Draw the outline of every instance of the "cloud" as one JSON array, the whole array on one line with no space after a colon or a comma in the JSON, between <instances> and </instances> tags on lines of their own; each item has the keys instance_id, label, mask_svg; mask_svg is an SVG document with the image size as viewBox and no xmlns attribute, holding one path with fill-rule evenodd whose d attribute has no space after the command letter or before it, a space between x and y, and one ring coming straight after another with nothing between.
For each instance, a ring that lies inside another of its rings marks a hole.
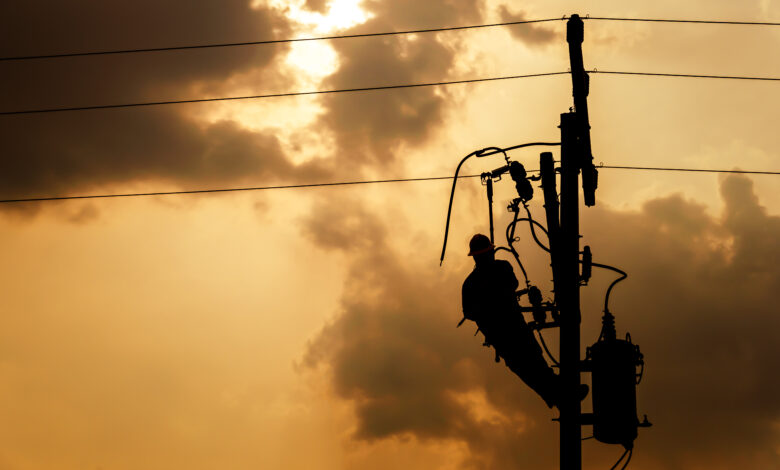
<instances>
[{"instance_id":1,"label":"cloud","mask_svg":"<svg viewBox=\"0 0 780 470\"><path fill-rule=\"evenodd\" d=\"M622 212L599 206L583 213L583 230L597 261L617 264L631 275L613 294L610 308L616 316L619 335L629 331L644 352L649 368L639 389L639 413L647 413L656 426L639 434L634 462L644 468L681 468L694 464L711 468L768 468L780 462L775 451L780 411L780 381L774 372L780 365L779 321L773 299L780 286L780 248L774 241L780 237L780 217L768 215L752 192L752 183L744 177L730 176L722 181L721 193L726 205L721 217L708 216L703 206L676 195L649 201L638 212ZM394 249L386 224L353 201L340 201L331 207L317 207L303 229L321 247L343 250L351 267L341 301L341 313L311 341L303 363L327 372L337 396L352 403L358 421L354 439L377 443L396 437L412 437L422 442L453 441L467 444L469 451L462 468L503 468L522 465L531 468L555 468L557 429L549 420L553 413L502 365L494 364L491 355L468 330L453 328L459 317L459 290L462 280ZM584 293L583 345L596 336L606 277L597 272ZM612 464L620 452L616 448L588 442L586 469ZM360 244L351 244L352 227L366 226Z\"/></svg>"},{"instance_id":2,"label":"cloud","mask_svg":"<svg viewBox=\"0 0 780 470\"><path fill-rule=\"evenodd\" d=\"M709 468L732 468L737 462L757 469L778 464L778 456L770 451L778 438L774 424L780 416L780 380L770 372L780 366L780 347L777 340L778 320L772 300L780 284L780 249L774 241L780 234L780 218L768 215L753 193L751 180L743 177L730 176L721 182L721 194L725 204L724 214L718 219L707 216L703 207L676 196L647 203L641 214L600 213L583 232L602 234L594 241L610 259L619 260L633 277L616 301L627 323L636 325L633 329L634 338L641 342L652 372L640 390L648 413L656 418L657 428L646 433L642 446L668 467L679 465L693 454L702 462L710 461ZM621 227L611 232L597 227ZM713 455L712 449L728 449L719 452Z\"/></svg>"},{"instance_id":3,"label":"cloud","mask_svg":"<svg viewBox=\"0 0 780 470\"><path fill-rule=\"evenodd\" d=\"M5 145L0 155L2 198L15 198L72 194L119 184L162 181L183 188L315 178L323 174L325 168L314 161L298 167L288 160L276 136L270 131L252 132L231 121L205 123L192 117L193 108L184 105L2 117L0 135ZM288 46L272 45L3 63L4 88L0 108L7 110L177 99L230 94L232 88L248 86L247 81L262 79L260 86L269 92L281 78L282 72L275 61ZM92 1L71 5L48 1L46 14L41 14L39 3L17 3L3 17L3 30L13 41L5 41L2 55L15 55L247 41L288 35L291 28L280 12L266 7L252 8L248 0L232 0L218 3L202 1L188 3L186 7L174 1L151 1L116 3ZM38 206L14 206L15 210L28 210Z\"/></svg>"},{"instance_id":4,"label":"cloud","mask_svg":"<svg viewBox=\"0 0 780 470\"><path fill-rule=\"evenodd\" d=\"M328 6L328 0L305 0L305 8L309 10L315 11L321 13L325 13Z\"/></svg>"},{"instance_id":5,"label":"cloud","mask_svg":"<svg viewBox=\"0 0 780 470\"><path fill-rule=\"evenodd\" d=\"M410 436L425 442L441 440L467 443L472 452L463 464L470 468L492 468L504 462L523 462L540 469L545 459L553 459L552 449L541 446L544 433L534 432L541 427L553 428L543 410L544 404L502 365L493 363L491 351L481 347L481 340L472 336L473 328L454 329L459 317L460 280L449 276L443 277L436 265L425 265L394 248L388 235L388 226L355 200L339 200L317 204L302 228L313 242L324 248L342 250L349 259L349 272L342 298L342 313L311 341L302 363L310 368L322 367L329 372L336 395L354 404L358 422L354 439L376 443L389 438Z\"/></svg>"},{"instance_id":6,"label":"cloud","mask_svg":"<svg viewBox=\"0 0 780 470\"><path fill-rule=\"evenodd\" d=\"M545 46L550 44L557 40L558 38L554 30L542 26L530 24L513 26L509 28L512 37L531 46ZM526 14L522 11L514 13L505 5L500 5L499 10L500 18L502 22L506 22L523 21L527 20Z\"/></svg>"},{"instance_id":7,"label":"cloud","mask_svg":"<svg viewBox=\"0 0 780 470\"><path fill-rule=\"evenodd\" d=\"M396 152L405 145L418 145L424 142L443 121L449 98L434 87L331 95L322 100L326 109L317 125L335 133L339 154L337 158L354 165L390 166L394 164ZM451 41L441 41L436 34L388 36L357 41L349 40L336 41L332 44L339 56L339 69L324 80L323 88L347 88L433 82L445 79L456 58L459 46ZM397 1L370 0L363 3L363 8L373 15L372 19L345 32L349 34L449 26L478 22L481 17L481 2L474 0L458 3L442 0L419 2L409 0Z\"/></svg>"}]
</instances>

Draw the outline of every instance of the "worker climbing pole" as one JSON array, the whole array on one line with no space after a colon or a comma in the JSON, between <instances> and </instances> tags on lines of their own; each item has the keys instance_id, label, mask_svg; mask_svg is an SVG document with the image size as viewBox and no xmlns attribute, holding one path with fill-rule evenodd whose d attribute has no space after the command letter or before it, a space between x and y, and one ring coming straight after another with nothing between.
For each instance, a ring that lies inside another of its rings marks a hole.
<instances>
[{"instance_id":1,"label":"worker climbing pole","mask_svg":"<svg viewBox=\"0 0 780 470\"><path fill-rule=\"evenodd\" d=\"M631 458L638 428L650 426L646 417L640 424L636 410L636 386L641 379L644 363L643 355L627 333L625 339L618 339L614 317L609 309L609 297L615 285L628 275L618 268L594 262L590 247L586 246L580 251L579 216L579 178L582 173L583 204L589 207L595 205L598 173L593 163L587 101L590 81L583 65L582 47L584 32L582 18L573 14L566 24L573 92L573 109L560 115L560 143L536 142L505 148L489 147L469 154L458 164L453 181L441 259L444 259L455 187L460 169L470 157L480 158L500 154L504 155L505 165L480 175L486 188L488 201L489 237L477 233L470 242L469 255L474 258L475 268L463 284L463 317L458 326L467 319L475 321L485 337L485 345L495 348L497 363L502 357L506 365L543 399L548 406L558 408L560 428L560 469L565 470L581 470L582 425L593 425L593 438L603 443L623 445L625 451L613 468L622 462L625 469ZM609 286L605 295L601 334L595 344L587 348L585 359L581 358L580 325L580 288L588 283L594 266L620 274ZM550 254L554 288L554 301L544 302L540 290L530 282L515 245L517 225L527 222L535 243ZM519 195L507 206L513 217L506 230L507 247L495 245L493 207L493 183L508 171ZM557 169L551 152L543 152L540 157L539 176L530 177L520 162L510 160L507 152L526 147L560 145L560 165ZM540 181L544 200L546 227L533 219L528 203L532 198L534 181ZM555 359L544 342L541 330L559 328L560 342L559 360ZM526 285L521 290L510 263L494 257L501 250L510 252L521 271ZM582 413L582 401L588 394L588 387L582 383L582 372L592 372L592 413ZM540 343L559 373L555 373L542 354ZM533 320L527 323L523 316L524 312L531 312ZM558 197L557 174L560 174L560 201ZM520 206L528 216L520 218ZM547 236L547 245L537 235ZM531 305L521 306L523 298Z\"/></svg>"}]
</instances>

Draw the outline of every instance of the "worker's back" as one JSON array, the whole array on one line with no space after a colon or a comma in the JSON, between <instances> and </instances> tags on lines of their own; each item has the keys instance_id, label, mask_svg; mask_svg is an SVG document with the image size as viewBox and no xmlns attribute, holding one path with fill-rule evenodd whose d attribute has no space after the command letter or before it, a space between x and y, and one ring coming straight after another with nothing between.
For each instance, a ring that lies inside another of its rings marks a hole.
<instances>
[{"instance_id":1,"label":"worker's back","mask_svg":"<svg viewBox=\"0 0 780 470\"><path fill-rule=\"evenodd\" d=\"M504 336L509 325L522 320L521 314L517 309L517 302L515 294L518 284L510 262L494 259L484 263L477 264L464 282L462 292L463 311L465 317L476 322L478 326L491 344L498 344L499 340Z\"/></svg>"}]
</instances>

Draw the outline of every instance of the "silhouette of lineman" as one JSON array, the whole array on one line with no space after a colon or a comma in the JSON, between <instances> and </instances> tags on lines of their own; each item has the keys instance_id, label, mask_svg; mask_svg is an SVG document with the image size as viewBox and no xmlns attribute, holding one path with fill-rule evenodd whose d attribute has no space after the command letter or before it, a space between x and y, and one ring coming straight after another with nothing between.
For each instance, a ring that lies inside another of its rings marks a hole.
<instances>
[{"instance_id":1,"label":"silhouette of lineman","mask_svg":"<svg viewBox=\"0 0 780 470\"><path fill-rule=\"evenodd\" d=\"M558 397L561 389L559 376L555 374L544 358L540 347L523 317L517 301L516 291L518 284L511 264L504 260L495 259L494 246L488 237L482 234L475 234L469 243L470 253L475 262L475 266L464 282L462 290L462 302L464 318L475 321L485 338L485 345L494 346L496 353L496 362L503 358L508 368L518 376L541 397L550 408L558 404ZM584 389L583 399L588 390Z\"/></svg>"}]
</instances>

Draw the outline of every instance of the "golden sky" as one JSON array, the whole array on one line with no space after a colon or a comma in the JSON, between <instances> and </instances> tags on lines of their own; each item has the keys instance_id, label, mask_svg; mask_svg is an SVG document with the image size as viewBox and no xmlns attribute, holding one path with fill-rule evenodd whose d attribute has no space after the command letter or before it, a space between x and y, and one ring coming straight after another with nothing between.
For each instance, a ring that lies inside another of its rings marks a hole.
<instances>
[{"instance_id":1,"label":"golden sky","mask_svg":"<svg viewBox=\"0 0 780 470\"><path fill-rule=\"evenodd\" d=\"M473 264L464 254L471 233L488 230L484 193L476 180L465 180L457 187L447 260L440 269L438 259L450 186L449 181L203 195L15 204L0 206L0 469L319 469L328 470L557 468L557 427L549 410L465 328L454 329L460 317L460 285ZM595 260L619 266L630 274L610 298L619 334L629 331L646 356L648 370L638 390L639 411L656 425L640 432L630 469L780 469L780 322L774 297L780 286L780 199L777 177L601 170L595 208L582 209L583 244L592 246ZM478 148L558 139L558 116L571 106L571 79L566 75L479 84L305 97L0 117L0 199L47 196L290 184L346 180L450 175L462 156ZM360 87L567 70L565 21L528 26L233 48L0 63L0 111ZM689 2L433 0L342 0L66 2L46 1L7 5L0 16L0 56L200 44L441 27L568 15L780 21L780 5L770 0ZM780 165L776 110L780 92L776 83L592 75L589 103L595 161L610 165L667 166L778 171ZM780 28L586 21L584 49L586 69L780 77ZM583 293L583 347L596 340L608 274L598 272ZM521 252L533 281L550 292L549 261L522 232ZM590 440L583 443L584 469L610 468L622 450ZM502 209L515 190L506 180L496 186L497 227L504 227L510 216ZM514 151L512 157L536 169L539 150ZM467 163L468 174L501 166L502 159ZM542 219L539 190L531 208Z\"/></svg>"}]
</instances>

